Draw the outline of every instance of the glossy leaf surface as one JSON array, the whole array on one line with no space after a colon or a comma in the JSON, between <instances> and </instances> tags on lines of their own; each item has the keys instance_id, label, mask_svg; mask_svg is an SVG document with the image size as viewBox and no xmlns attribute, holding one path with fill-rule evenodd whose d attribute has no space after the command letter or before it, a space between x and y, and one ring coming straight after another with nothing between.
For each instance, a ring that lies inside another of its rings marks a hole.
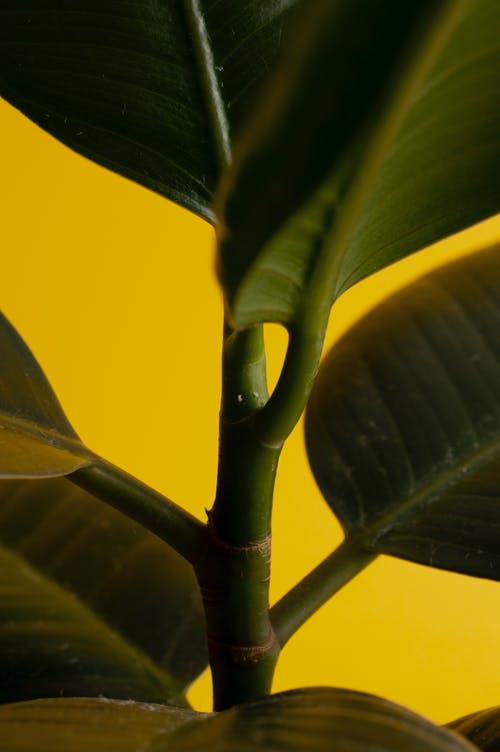
<instances>
[{"instance_id":1,"label":"glossy leaf surface","mask_svg":"<svg viewBox=\"0 0 500 752\"><path fill-rule=\"evenodd\" d=\"M182 691L207 665L202 604L192 569L176 552L143 528L64 479L38 481L4 481L0 486L0 695L2 701L57 696L102 696L158 702L182 702Z\"/></svg>"},{"instance_id":2,"label":"glossy leaf surface","mask_svg":"<svg viewBox=\"0 0 500 752\"><path fill-rule=\"evenodd\" d=\"M322 365L310 401L306 419L306 441L311 466L325 498L342 523L348 537L368 549L467 574L500 580L500 248L492 248L448 265L415 282L370 312L336 343Z\"/></svg>"},{"instance_id":3,"label":"glossy leaf surface","mask_svg":"<svg viewBox=\"0 0 500 752\"><path fill-rule=\"evenodd\" d=\"M0 7L0 94L49 132L81 154L172 199L203 216L211 218L212 193L222 166L230 156L232 137L252 105L254 93L275 58L289 12L298 0L91 0L63 0L56 4L43 0L2 0Z\"/></svg>"},{"instance_id":4,"label":"glossy leaf surface","mask_svg":"<svg viewBox=\"0 0 500 752\"><path fill-rule=\"evenodd\" d=\"M188 710L164 706L93 698L89 699L51 699L12 704L0 708L0 752L146 752L153 738L167 736L178 726L193 719L196 715Z\"/></svg>"},{"instance_id":5,"label":"glossy leaf surface","mask_svg":"<svg viewBox=\"0 0 500 752\"><path fill-rule=\"evenodd\" d=\"M329 4L305 3L294 37L284 46L279 68L257 108L219 199L219 212L223 217L219 269L233 321L240 329L262 320L292 323L302 305L314 305L318 274L326 304L363 277L424 246L499 211L500 125L500 8L496 0L444 3L346 1Z\"/></svg>"},{"instance_id":6,"label":"glossy leaf surface","mask_svg":"<svg viewBox=\"0 0 500 752\"><path fill-rule=\"evenodd\" d=\"M0 478L58 476L67 474L89 463L92 455L82 444L65 416L59 403L39 365L21 338L4 316L0 315Z\"/></svg>"},{"instance_id":7,"label":"glossy leaf surface","mask_svg":"<svg viewBox=\"0 0 500 752\"><path fill-rule=\"evenodd\" d=\"M267 750L278 752L403 752L470 752L475 748L458 736L442 729L423 718L393 703L374 696L340 689L315 688L297 690L273 696L262 701L244 705L225 711L203 721L182 727L167 740L157 739L148 752L160 752L172 749L176 752L199 752L204 749L220 752L260 752Z\"/></svg>"},{"instance_id":8,"label":"glossy leaf surface","mask_svg":"<svg viewBox=\"0 0 500 752\"><path fill-rule=\"evenodd\" d=\"M500 748L500 707L495 707L476 712L452 722L447 726L466 737L475 744L478 748L484 752L497 752Z\"/></svg>"}]
</instances>

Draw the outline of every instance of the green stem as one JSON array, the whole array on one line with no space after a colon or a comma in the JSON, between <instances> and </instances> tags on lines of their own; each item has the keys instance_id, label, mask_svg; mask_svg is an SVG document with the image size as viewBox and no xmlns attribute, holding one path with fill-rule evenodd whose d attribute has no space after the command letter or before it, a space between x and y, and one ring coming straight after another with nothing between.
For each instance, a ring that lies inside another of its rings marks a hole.
<instances>
[{"instance_id":1,"label":"green stem","mask_svg":"<svg viewBox=\"0 0 500 752\"><path fill-rule=\"evenodd\" d=\"M339 547L287 593L282 599L277 602L271 610L271 619L280 647L283 648L286 643L307 620L338 591L366 567L375 560L377 554L362 547L359 542L346 540Z\"/></svg>"},{"instance_id":2,"label":"green stem","mask_svg":"<svg viewBox=\"0 0 500 752\"><path fill-rule=\"evenodd\" d=\"M264 408L256 418L256 429L262 442L270 446L278 446L283 443L296 425L307 402L318 369L328 318L329 309L318 308L318 316L309 316L313 319L311 327L306 319L289 329L289 342L283 368L273 394Z\"/></svg>"},{"instance_id":3,"label":"green stem","mask_svg":"<svg viewBox=\"0 0 500 752\"><path fill-rule=\"evenodd\" d=\"M271 448L261 443L255 429L255 418L267 398L263 333L260 326L237 334L225 328L223 356L223 389L220 422L220 453L216 498L209 516L205 554L195 565L204 600L214 691L214 705L216 710L265 696L270 692L273 673L279 650L269 616L270 540L272 496L280 448Z\"/></svg>"},{"instance_id":4,"label":"green stem","mask_svg":"<svg viewBox=\"0 0 500 752\"><path fill-rule=\"evenodd\" d=\"M191 563L197 559L204 548L206 526L179 506L126 472L100 458L95 464L82 468L67 476L70 481L135 520L167 543Z\"/></svg>"}]
</instances>

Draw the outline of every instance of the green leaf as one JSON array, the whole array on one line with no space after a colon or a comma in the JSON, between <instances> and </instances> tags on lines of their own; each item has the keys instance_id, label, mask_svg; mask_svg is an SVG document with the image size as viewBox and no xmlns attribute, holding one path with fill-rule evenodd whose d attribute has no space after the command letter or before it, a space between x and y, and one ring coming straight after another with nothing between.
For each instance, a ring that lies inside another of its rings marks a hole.
<instances>
[{"instance_id":1,"label":"green leaf","mask_svg":"<svg viewBox=\"0 0 500 752\"><path fill-rule=\"evenodd\" d=\"M68 474L90 463L93 455L81 442L66 418L58 401L40 367L23 341L4 316L0 315L0 478L23 477L54 477Z\"/></svg>"},{"instance_id":2,"label":"green leaf","mask_svg":"<svg viewBox=\"0 0 500 752\"><path fill-rule=\"evenodd\" d=\"M207 665L203 611L199 591L191 566L168 545L131 520L61 477L93 465L105 472L110 466L85 448L70 425L36 360L8 321L0 315L0 559L0 697L2 701L59 695L102 695L156 701L183 701L182 691ZM120 504L137 516L166 525L174 514L165 499L165 515L157 521L164 500L116 469L123 488ZM135 484L128 499L128 482ZM138 485L141 499L134 498Z\"/></svg>"},{"instance_id":3,"label":"green leaf","mask_svg":"<svg viewBox=\"0 0 500 752\"><path fill-rule=\"evenodd\" d=\"M255 92L277 54L285 22L297 0L222 0L216 3L198 0L62 0L56 4L38 0L3 0L0 12L0 94L39 125L78 152L210 219L212 195L219 173L230 157L232 139L252 104Z\"/></svg>"},{"instance_id":4,"label":"green leaf","mask_svg":"<svg viewBox=\"0 0 500 752\"><path fill-rule=\"evenodd\" d=\"M448 727L467 738L477 746L482 752L497 752L500 748L500 707L489 708L489 709L478 711L450 723Z\"/></svg>"},{"instance_id":5,"label":"green leaf","mask_svg":"<svg viewBox=\"0 0 500 752\"><path fill-rule=\"evenodd\" d=\"M160 736L165 738L180 725L194 719L198 715L185 709L98 698L86 699L50 699L12 704L0 708L0 752L146 752L151 741Z\"/></svg>"},{"instance_id":6,"label":"green leaf","mask_svg":"<svg viewBox=\"0 0 500 752\"><path fill-rule=\"evenodd\" d=\"M205 720L183 726L164 741L160 738L152 744L148 752L160 752L171 749L177 752L199 752L204 749L220 752L260 752L267 749L277 752L397 752L471 752L475 748L463 739L398 705L374 696L342 689L315 688L291 691L272 696L261 701L232 708Z\"/></svg>"},{"instance_id":7,"label":"green leaf","mask_svg":"<svg viewBox=\"0 0 500 752\"><path fill-rule=\"evenodd\" d=\"M393 295L361 320L336 343L323 363L309 403L306 419L306 439L309 458L317 481L327 501L340 520L352 545L430 565L485 578L500 579L500 248L496 247L444 266Z\"/></svg>"},{"instance_id":8,"label":"green leaf","mask_svg":"<svg viewBox=\"0 0 500 752\"><path fill-rule=\"evenodd\" d=\"M0 487L0 701L57 696L102 696L157 702L183 703L182 691L207 665L204 624L200 594L191 566L165 543L119 512L107 506L65 479L52 479L40 481L3 481Z\"/></svg>"},{"instance_id":9,"label":"green leaf","mask_svg":"<svg viewBox=\"0 0 500 752\"><path fill-rule=\"evenodd\" d=\"M305 3L294 34L285 45L274 77L257 106L217 202L221 216L219 272L234 325L240 329L261 321L278 321L290 327L312 306L328 307L338 295L360 279L426 245L499 211L500 123L500 7L496 0L451 3L344 0L334 3Z\"/></svg>"}]
</instances>

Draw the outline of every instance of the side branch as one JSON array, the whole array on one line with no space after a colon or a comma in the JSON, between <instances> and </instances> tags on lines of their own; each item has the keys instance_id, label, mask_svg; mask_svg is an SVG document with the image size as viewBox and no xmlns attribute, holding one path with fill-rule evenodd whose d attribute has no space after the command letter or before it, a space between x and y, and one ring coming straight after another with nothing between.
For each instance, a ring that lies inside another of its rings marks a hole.
<instances>
[{"instance_id":1,"label":"side branch","mask_svg":"<svg viewBox=\"0 0 500 752\"><path fill-rule=\"evenodd\" d=\"M103 460L99 460L96 464L78 470L67 476L69 480L142 525L164 541L191 563L199 557L205 545L205 525L179 506L126 472Z\"/></svg>"},{"instance_id":2,"label":"side branch","mask_svg":"<svg viewBox=\"0 0 500 752\"><path fill-rule=\"evenodd\" d=\"M309 329L299 320L289 331L289 342L283 368L277 384L268 402L256 417L256 431L262 443L273 448L282 445L296 425L306 405L319 365L328 318L329 308L322 310L322 320Z\"/></svg>"},{"instance_id":3,"label":"side branch","mask_svg":"<svg viewBox=\"0 0 500 752\"><path fill-rule=\"evenodd\" d=\"M275 604L271 610L271 621L281 648L309 618L339 590L371 563L375 560L377 554L364 548L356 541L344 541L339 547L287 593L282 599Z\"/></svg>"}]
</instances>

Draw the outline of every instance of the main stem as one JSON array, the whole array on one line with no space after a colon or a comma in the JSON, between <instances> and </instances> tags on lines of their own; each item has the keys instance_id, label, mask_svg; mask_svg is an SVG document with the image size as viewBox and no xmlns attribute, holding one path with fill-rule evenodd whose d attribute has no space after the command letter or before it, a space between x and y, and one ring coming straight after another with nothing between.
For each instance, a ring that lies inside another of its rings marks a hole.
<instances>
[{"instance_id":1,"label":"main stem","mask_svg":"<svg viewBox=\"0 0 500 752\"><path fill-rule=\"evenodd\" d=\"M205 605L209 651L214 690L214 710L220 710L233 705L267 696L270 690L279 648L270 620L269 601L272 496L280 447L261 444L255 429L255 417L267 399L263 334L261 326L238 334L225 327L223 353L223 389L220 422L220 446L217 490L214 505L209 514L205 553L195 565Z\"/></svg>"}]
</instances>

